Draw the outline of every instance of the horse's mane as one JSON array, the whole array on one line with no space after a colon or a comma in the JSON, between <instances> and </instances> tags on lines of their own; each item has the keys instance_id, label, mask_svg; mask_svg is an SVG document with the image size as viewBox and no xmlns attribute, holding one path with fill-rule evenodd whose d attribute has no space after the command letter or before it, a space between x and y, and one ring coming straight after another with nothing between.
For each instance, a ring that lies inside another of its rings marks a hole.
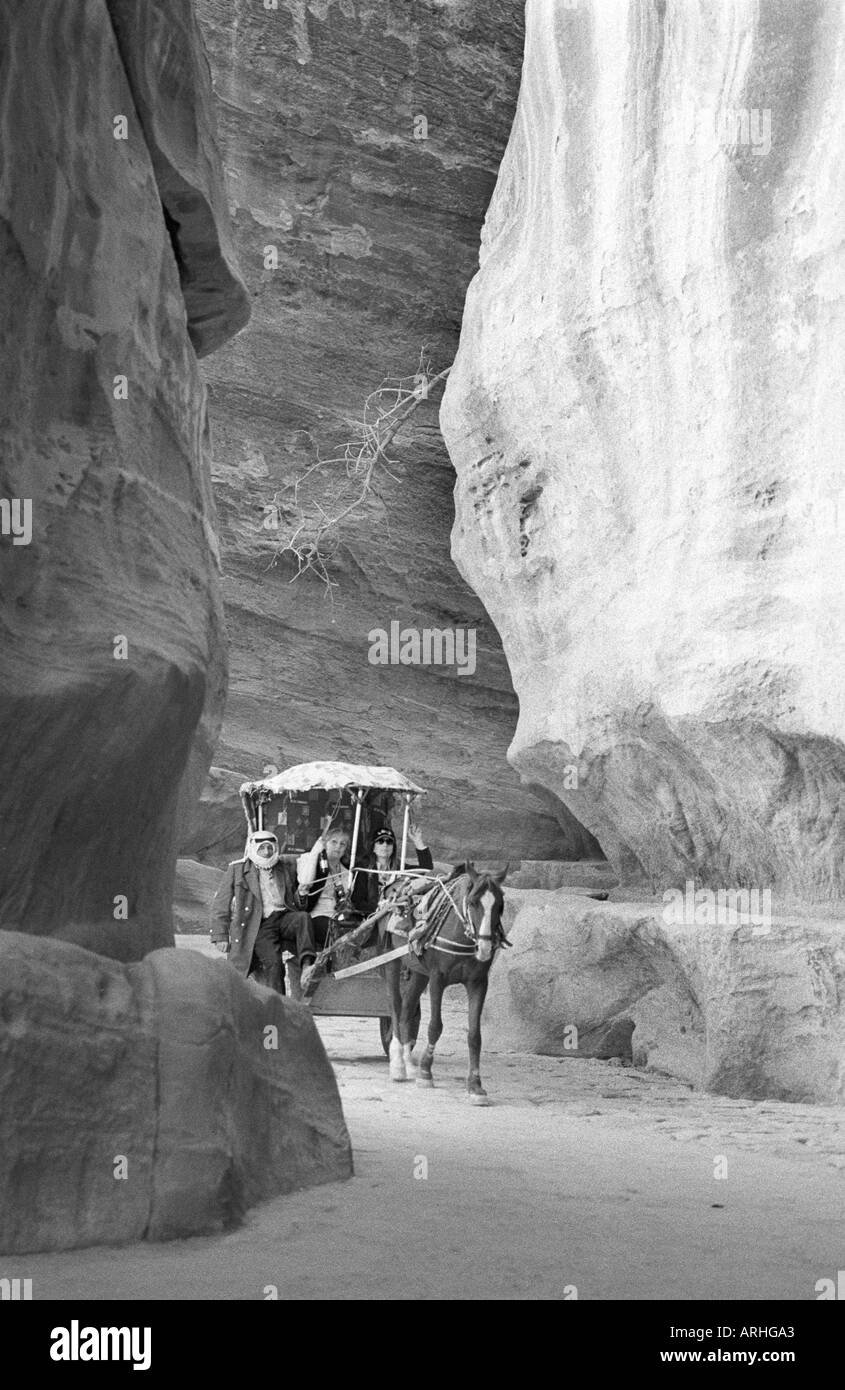
<instances>
[{"instance_id":1,"label":"horse's mane","mask_svg":"<svg viewBox=\"0 0 845 1390\"><path fill-rule=\"evenodd\" d=\"M451 884L459 878L466 877L471 880L474 874L476 878L476 883L470 887L470 896L476 896L476 889L487 879L499 896L503 896L500 882L490 870L476 870L471 861L464 861L453 866L444 882Z\"/></svg>"}]
</instances>

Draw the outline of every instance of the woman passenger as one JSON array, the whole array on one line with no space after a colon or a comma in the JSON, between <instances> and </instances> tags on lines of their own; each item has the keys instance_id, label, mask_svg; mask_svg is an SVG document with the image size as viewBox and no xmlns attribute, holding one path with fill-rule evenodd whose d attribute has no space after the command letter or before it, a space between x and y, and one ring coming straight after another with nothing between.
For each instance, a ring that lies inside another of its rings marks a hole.
<instances>
[{"instance_id":1,"label":"woman passenger","mask_svg":"<svg viewBox=\"0 0 845 1390\"><path fill-rule=\"evenodd\" d=\"M387 826L376 832L373 844L373 854L365 867L373 872L360 875L358 880L364 879L364 891L359 895L358 904L368 917L378 908L386 890L398 878L399 857L396 838L391 828ZM412 820L409 824L409 835L417 851L417 863L415 867L425 871L433 870L433 860L430 850L426 847L419 824Z\"/></svg>"}]
</instances>

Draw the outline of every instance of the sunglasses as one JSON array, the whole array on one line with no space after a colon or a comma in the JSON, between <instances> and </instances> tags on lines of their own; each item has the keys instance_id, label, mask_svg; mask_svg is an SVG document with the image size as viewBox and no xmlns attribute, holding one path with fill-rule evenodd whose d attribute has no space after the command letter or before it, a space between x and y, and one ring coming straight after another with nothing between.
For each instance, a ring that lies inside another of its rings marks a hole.
<instances>
[{"instance_id":1,"label":"sunglasses","mask_svg":"<svg viewBox=\"0 0 845 1390\"><path fill-rule=\"evenodd\" d=\"M377 836L374 842L376 845L381 844L394 845L395 841L392 837L384 836Z\"/></svg>"}]
</instances>

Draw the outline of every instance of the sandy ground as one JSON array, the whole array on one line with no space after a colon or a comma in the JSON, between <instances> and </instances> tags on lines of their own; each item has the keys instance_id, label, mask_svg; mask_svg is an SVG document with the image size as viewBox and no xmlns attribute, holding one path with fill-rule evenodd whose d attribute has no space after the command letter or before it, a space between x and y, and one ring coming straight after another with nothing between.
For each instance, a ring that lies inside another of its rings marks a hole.
<instances>
[{"instance_id":1,"label":"sandy ground","mask_svg":"<svg viewBox=\"0 0 845 1390\"><path fill-rule=\"evenodd\" d=\"M815 1299L815 1282L845 1267L845 1113L831 1108L735 1101L697 1094L677 1082L614 1064L485 1051L482 1073L492 1104L476 1109L465 1100L464 991L451 989L446 995L445 1029L435 1064L436 1089L390 1083L375 1020L322 1019L317 1022L338 1079L355 1155L355 1178L270 1201L250 1212L243 1227L225 1237L27 1257L27 1271L42 1298L264 1299L275 1289L279 1299L563 1299L575 1287L578 1299ZM713 1176L720 1155L727 1162L727 1178Z\"/></svg>"}]
</instances>

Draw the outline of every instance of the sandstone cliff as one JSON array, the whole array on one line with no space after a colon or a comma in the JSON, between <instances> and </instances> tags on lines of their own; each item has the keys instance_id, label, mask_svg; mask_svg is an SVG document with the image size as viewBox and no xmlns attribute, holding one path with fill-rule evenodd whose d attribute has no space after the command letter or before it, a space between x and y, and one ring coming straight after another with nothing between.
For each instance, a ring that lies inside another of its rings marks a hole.
<instances>
[{"instance_id":1,"label":"sandstone cliff","mask_svg":"<svg viewBox=\"0 0 845 1390\"><path fill-rule=\"evenodd\" d=\"M438 369L454 357L465 289L475 267L478 232L515 109L523 39L521 7L508 0L439 0L280 4L275 10L240 0L197 0L212 67L238 256L253 301L252 327L206 366L215 436L214 485L219 514L231 666L229 697L217 763L253 778L269 760L280 766L326 757L397 765L433 792L423 813L437 854L572 858L596 847L556 800L550 808L521 787L505 756L518 711L500 641L478 598L461 582L448 553L454 475L438 432L436 401L425 407L396 445L394 478L384 474L364 511L348 520L334 572L339 584L333 612L319 584L309 578L292 583L291 557L272 567L276 536L262 527L262 505L321 454L333 454L367 395L385 376L414 373L424 343ZM368 632L396 621L419 629L473 626L479 631L475 675L444 666L370 665ZM267 247L278 255L277 269L264 268Z\"/></svg>"},{"instance_id":2,"label":"sandstone cliff","mask_svg":"<svg viewBox=\"0 0 845 1390\"><path fill-rule=\"evenodd\" d=\"M11 0L0 9L0 86L3 91L0 192L0 280L4 313L0 327L0 495L30 503L31 537L0 540L0 927L64 936L108 955L132 960L171 940L170 898L175 858L173 826L182 782L195 794L208 765L222 710L225 670L204 389L195 359L243 326L250 309L228 246L209 72L189 0L143 4Z\"/></svg>"},{"instance_id":3,"label":"sandstone cliff","mask_svg":"<svg viewBox=\"0 0 845 1390\"><path fill-rule=\"evenodd\" d=\"M521 710L509 757L524 777L548 787L591 830L626 881L759 885L788 896L841 900L845 883L845 732L842 441L845 437L843 255L843 9L833 0L788 5L772 0L668 0L664 5L635 0L528 0L525 62L517 116L485 225L480 269L468 295L459 353L440 418L458 476L453 555L501 633ZM563 769L576 762L578 787L567 786Z\"/></svg>"}]
</instances>

